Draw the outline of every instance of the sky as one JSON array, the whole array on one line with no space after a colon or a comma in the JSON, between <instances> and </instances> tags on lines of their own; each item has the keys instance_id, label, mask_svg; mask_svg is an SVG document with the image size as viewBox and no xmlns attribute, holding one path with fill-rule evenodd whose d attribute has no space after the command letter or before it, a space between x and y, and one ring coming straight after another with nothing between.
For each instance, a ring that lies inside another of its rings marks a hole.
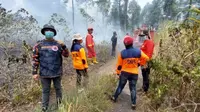
<instances>
[{"instance_id":1,"label":"sky","mask_svg":"<svg viewBox=\"0 0 200 112\"><path fill-rule=\"evenodd\" d=\"M154 0L136 0L141 7L143 8L146 4L147 3L149 2L150 3Z\"/></svg>"}]
</instances>

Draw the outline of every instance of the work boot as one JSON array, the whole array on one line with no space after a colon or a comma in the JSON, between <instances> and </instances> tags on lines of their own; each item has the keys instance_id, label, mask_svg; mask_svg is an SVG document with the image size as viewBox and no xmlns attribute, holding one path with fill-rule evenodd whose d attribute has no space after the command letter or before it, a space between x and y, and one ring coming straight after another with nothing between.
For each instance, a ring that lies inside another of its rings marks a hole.
<instances>
[{"instance_id":1,"label":"work boot","mask_svg":"<svg viewBox=\"0 0 200 112\"><path fill-rule=\"evenodd\" d=\"M136 105L134 104L132 104L131 108L133 109L131 110L136 110Z\"/></svg>"},{"instance_id":2,"label":"work boot","mask_svg":"<svg viewBox=\"0 0 200 112\"><path fill-rule=\"evenodd\" d=\"M88 58L88 64L90 65L94 65L93 60L92 62L92 58Z\"/></svg>"},{"instance_id":3,"label":"work boot","mask_svg":"<svg viewBox=\"0 0 200 112\"><path fill-rule=\"evenodd\" d=\"M96 57L93 57L93 62L94 64L98 64L97 59Z\"/></svg>"}]
</instances>

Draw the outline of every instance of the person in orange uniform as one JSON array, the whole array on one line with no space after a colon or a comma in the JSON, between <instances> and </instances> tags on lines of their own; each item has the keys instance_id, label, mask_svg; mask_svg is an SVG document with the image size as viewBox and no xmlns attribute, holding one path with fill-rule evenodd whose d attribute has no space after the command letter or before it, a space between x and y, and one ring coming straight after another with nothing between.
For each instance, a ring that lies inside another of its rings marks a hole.
<instances>
[{"instance_id":1,"label":"person in orange uniform","mask_svg":"<svg viewBox=\"0 0 200 112\"><path fill-rule=\"evenodd\" d=\"M141 45L141 50L151 59L153 54L154 48L154 43L151 39L149 35L149 31L148 30L144 30L142 35L144 36L141 36L145 39L143 39L144 41L142 47ZM147 62L145 66L142 66L142 70L143 82L143 86L142 88L145 93L147 93L149 88L149 81L150 67L148 63ZM145 60L143 60L144 62L142 63L145 63Z\"/></svg>"},{"instance_id":2,"label":"person in orange uniform","mask_svg":"<svg viewBox=\"0 0 200 112\"><path fill-rule=\"evenodd\" d=\"M85 51L82 45L80 44L83 42L82 38L80 34L75 34L73 38L73 44L72 42L71 52L73 63L74 69L76 69L77 75L77 85L78 87L82 86L82 77L84 77L83 87L84 85L85 87L88 82L88 76L87 72L88 66L87 62L86 55Z\"/></svg>"},{"instance_id":3,"label":"person in orange uniform","mask_svg":"<svg viewBox=\"0 0 200 112\"><path fill-rule=\"evenodd\" d=\"M138 72L139 72L138 68L138 64L143 65L145 64L143 63L141 63L140 60L144 60L148 61L149 60L148 56L139 49L133 47L133 38L129 36L125 36L124 40L124 44L126 48L122 51L121 52L118 57L117 68L116 72L119 77L119 81L118 86L113 96L112 95L112 100L115 102L122 91L127 82L128 81L129 81L129 85L131 96L132 105L132 109L136 110L136 85L138 78Z\"/></svg>"},{"instance_id":4,"label":"person in orange uniform","mask_svg":"<svg viewBox=\"0 0 200 112\"><path fill-rule=\"evenodd\" d=\"M90 65L97 64L98 64L96 57L96 53L94 47L95 47L95 43L94 42L92 32L93 34L93 28L88 28L88 33L86 37L86 47L88 51L88 62Z\"/></svg>"}]
</instances>

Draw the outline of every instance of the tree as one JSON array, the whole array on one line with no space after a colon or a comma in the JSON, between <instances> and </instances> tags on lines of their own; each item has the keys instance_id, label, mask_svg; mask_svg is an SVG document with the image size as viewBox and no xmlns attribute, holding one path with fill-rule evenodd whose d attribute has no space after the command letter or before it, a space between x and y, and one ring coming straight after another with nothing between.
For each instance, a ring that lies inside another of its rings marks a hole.
<instances>
[{"instance_id":1,"label":"tree","mask_svg":"<svg viewBox=\"0 0 200 112\"><path fill-rule=\"evenodd\" d=\"M95 20L82 8L80 8L80 12L84 18L86 18L87 21L91 23L95 22Z\"/></svg>"},{"instance_id":2,"label":"tree","mask_svg":"<svg viewBox=\"0 0 200 112\"><path fill-rule=\"evenodd\" d=\"M102 13L103 14L103 18L102 19L104 23L104 19L107 15L108 16L109 11L111 2L109 1L111 0L98 0L95 2Z\"/></svg>"},{"instance_id":3,"label":"tree","mask_svg":"<svg viewBox=\"0 0 200 112\"><path fill-rule=\"evenodd\" d=\"M160 21L163 17L162 11L163 7L163 1L161 0L153 0L151 4L148 3L144 8L141 15L142 15L143 21L143 23L148 24L146 25L156 26L158 25Z\"/></svg>"},{"instance_id":4,"label":"tree","mask_svg":"<svg viewBox=\"0 0 200 112\"><path fill-rule=\"evenodd\" d=\"M49 24L51 24L55 26L58 33L59 32L63 35L58 36L62 38L63 38L64 42L67 43L71 42L72 41L68 38L69 36L70 30L68 26L68 24L66 20L63 16L56 13L55 13L51 15L51 19L49 20Z\"/></svg>"},{"instance_id":5,"label":"tree","mask_svg":"<svg viewBox=\"0 0 200 112\"><path fill-rule=\"evenodd\" d=\"M167 18L168 17L172 19L177 15L178 11L177 6L178 8L177 4L179 3L175 0L165 0L164 3L163 8L164 16L165 14Z\"/></svg>"},{"instance_id":6,"label":"tree","mask_svg":"<svg viewBox=\"0 0 200 112\"><path fill-rule=\"evenodd\" d=\"M147 23L149 18L148 17L150 12L149 9L151 8L151 4L149 3L147 3L144 7L141 13L140 18L141 22L146 24Z\"/></svg>"},{"instance_id":7,"label":"tree","mask_svg":"<svg viewBox=\"0 0 200 112\"><path fill-rule=\"evenodd\" d=\"M120 24L121 30L125 31L125 33L128 27L129 22L128 21L129 17L128 16L128 12L127 14L128 10L128 5L129 1L128 0L124 0L122 4L121 5L121 0L119 0L119 10Z\"/></svg>"},{"instance_id":8,"label":"tree","mask_svg":"<svg viewBox=\"0 0 200 112\"><path fill-rule=\"evenodd\" d=\"M129 9L128 12L131 16L130 20L131 24L130 23L131 27L132 29L133 27L132 31L135 27L139 27L140 20L140 16L141 8L135 0L132 0L129 5Z\"/></svg>"}]
</instances>

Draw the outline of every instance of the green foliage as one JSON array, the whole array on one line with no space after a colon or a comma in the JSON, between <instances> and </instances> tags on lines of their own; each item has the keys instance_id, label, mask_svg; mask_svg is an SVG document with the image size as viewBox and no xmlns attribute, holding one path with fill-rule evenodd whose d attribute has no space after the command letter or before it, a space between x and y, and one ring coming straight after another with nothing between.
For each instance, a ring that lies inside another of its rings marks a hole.
<instances>
[{"instance_id":1,"label":"green foliage","mask_svg":"<svg viewBox=\"0 0 200 112\"><path fill-rule=\"evenodd\" d=\"M199 24L200 24L200 19L196 17L200 14L200 10L197 8L193 8L189 10L189 11L193 13L193 16L188 18L188 20L191 20Z\"/></svg>"}]
</instances>

